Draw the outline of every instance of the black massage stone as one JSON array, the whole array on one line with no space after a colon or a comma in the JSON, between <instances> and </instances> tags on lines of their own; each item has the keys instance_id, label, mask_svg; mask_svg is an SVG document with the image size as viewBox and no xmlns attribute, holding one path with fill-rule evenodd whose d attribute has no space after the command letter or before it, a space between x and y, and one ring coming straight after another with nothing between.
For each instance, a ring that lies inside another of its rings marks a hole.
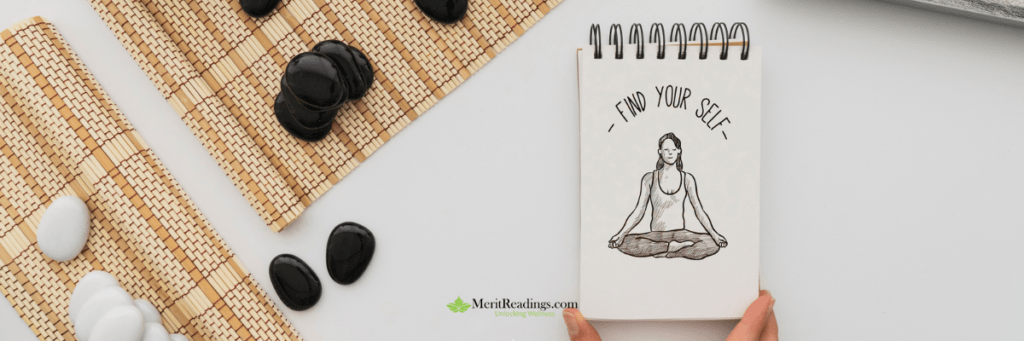
<instances>
[{"instance_id":1,"label":"black massage stone","mask_svg":"<svg viewBox=\"0 0 1024 341\"><path fill-rule=\"evenodd\" d=\"M333 121L337 111L315 112L309 111L291 101L286 100L290 95L285 92L280 92L275 101L274 108L275 115L279 122L287 132L300 139L311 142L314 142L324 138L330 133L331 125L326 123ZM304 119L303 123L299 123L299 117Z\"/></svg>"},{"instance_id":2,"label":"black massage stone","mask_svg":"<svg viewBox=\"0 0 1024 341\"><path fill-rule=\"evenodd\" d=\"M335 227L328 240L326 257L329 274L334 281L341 284L350 284L359 279L369 265L375 250L375 239L372 233L362 225L351 222L345 222Z\"/></svg>"},{"instance_id":3,"label":"black massage stone","mask_svg":"<svg viewBox=\"0 0 1024 341\"><path fill-rule=\"evenodd\" d=\"M248 15L255 17L263 17L273 11L276 7L280 0L239 0L241 7Z\"/></svg>"},{"instance_id":4,"label":"black massage stone","mask_svg":"<svg viewBox=\"0 0 1024 341\"><path fill-rule=\"evenodd\" d=\"M372 78L368 81L363 75L367 73L363 68L369 66L364 57L359 50L337 40L326 40L313 47L312 51L324 54L330 57L341 72L340 75L343 78L348 89L348 98L354 100L363 97L372 83ZM361 55L362 60L358 60ZM372 70L368 71L372 75Z\"/></svg>"},{"instance_id":5,"label":"black massage stone","mask_svg":"<svg viewBox=\"0 0 1024 341\"><path fill-rule=\"evenodd\" d=\"M275 100L274 110L275 115L286 131L301 139L312 142L324 138L330 131L332 123L338 110L347 98L349 90L341 77L339 69L330 57L321 53L307 52L295 56L288 64L281 80L281 92Z\"/></svg>"},{"instance_id":6,"label":"black massage stone","mask_svg":"<svg viewBox=\"0 0 1024 341\"><path fill-rule=\"evenodd\" d=\"M457 22L463 18L467 10L468 4L468 0L414 0L415 4L420 8L425 15L439 22L449 24Z\"/></svg>"},{"instance_id":7,"label":"black massage stone","mask_svg":"<svg viewBox=\"0 0 1024 341\"><path fill-rule=\"evenodd\" d=\"M374 81L374 71L372 63L368 59L362 51L349 45L350 50L355 58L356 63L361 77L366 85L368 90L371 87Z\"/></svg>"},{"instance_id":8,"label":"black massage stone","mask_svg":"<svg viewBox=\"0 0 1024 341\"><path fill-rule=\"evenodd\" d=\"M322 289L320 281L311 268L299 258L289 254L281 254L271 261L269 269L270 277L274 288L279 297L286 306L293 310L300 311L308 309L317 303L321 295Z\"/></svg>"},{"instance_id":9,"label":"black massage stone","mask_svg":"<svg viewBox=\"0 0 1024 341\"><path fill-rule=\"evenodd\" d=\"M340 75L339 69L333 61L327 55L313 52L305 52L296 56L289 61L282 80L282 91L289 91L297 98L301 100L303 105L313 110L332 108L338 109L347 97L348 90Z\"/></svg>"}]
</instances>

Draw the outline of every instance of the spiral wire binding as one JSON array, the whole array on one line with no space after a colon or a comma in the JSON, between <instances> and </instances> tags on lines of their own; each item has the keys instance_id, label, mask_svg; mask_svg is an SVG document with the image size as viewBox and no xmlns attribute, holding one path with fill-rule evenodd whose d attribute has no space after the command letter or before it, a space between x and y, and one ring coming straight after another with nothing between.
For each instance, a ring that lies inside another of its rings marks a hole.
<instances>
[{"instance_id":1,"label":"spiral wire binding","mask_svg":"<svg viewBox=\"0 0 1024 341\"><path fill-rule=\"evenodd\" d=\"M651 25L651 30L649 36L649 43L657 43L657 59L664 59L666 46L665 39L665 34L663 25L660 23L655 23Z\"/></svg>"},{"instance_id":2,"label":"spiral wire binding","mask_svg":"<svg viewBox=\"0 0 1024 341\"><path fill-rule=\"evenodd\" d=\"M629 43L637 45L636 59L644 59L644 47L645 43L643 37L643 29L641 24L635 23L631 25L629 37Z\"/></svg>"},{"instance_id":3,"label":"spiral wire binding","mask_svg":"<svg viewBox=\"0 0 1024 341\"><path fill-rule=\"evenodd\" d=\"M735 22L732 26L730 39L737 39L737 33L741 32L743 35L742 41L741 60L748 60L750 35L749 30L746 24L742 22Z\"/></svg>"},{"instance_id":4,"label":"spiral wire binding","mask_svg":"<svg viewBox=\"0 0 1024 341\"><path fill-rule=\"evenodd\" d=\"M685 59L686 57L687 44L686 39L686 28L684 24L678 23L674 23L671 29L670 37L669 42L679 42L679 46L678 59Z\"/></svg>"},{"instance_id":5,"label":"spiral wire binding","mask_svg":"<svg viewBox=\"0 0 1024 341\"><path fill-rule=\"evenodd\" d=\"M706 60L709 47L706 26L702 23L695 23L691 26L690 35L688 41L694 41L698 36L697 32L700 31L699 37L700 39L699 60Z\"/></svg>"},{"instance_id":6,"label":"spiral wire binding","mask_svg":"<svg viewBox=\"0 0 1024 341\"><path fill-rule=\"evenodd\" d=\"M612 24L610 28L609 37L609 45L615 45L615 59L622 59L624 50L624 43L622 40L622 30L620 24Z\"/></svg>"},{"instance_id":7,"label":"spiral wire binding","mask_svg":"<svg viewBox=\"0 0 1024 341\"><path fill-rule=\"evenodd\" d=\"M743 22L737 22L729 26L723 22L714 22L709 33L704 23L693 23L690 27L688 36L686 25L682 23L674 23L669 31L668 42L679 44L677 59L686 59L687 53L687 47L690 42L699 41L699 59L706 60L712 40L720 40L722 47L719 57L722 61L727 59L731 42L739 38L742 43L742 49L740 53L741 60L748 60L750 45L750 33L747 24ZM667 47L664 26L660 23L652 23L647 43L657 43L657 59L664 59ZM635 23L630 26L628 43L636 45L636 59L643 59L645 46L643 28L641 24ZM621 24L612 24L609 30L609 36L608 45L615 45L615 59L623 59L625 41L623 41ZM592 24L590 28L590 45L594 46L594 59L602 59L601 44L601 30L599 24Z\"/></svg>"},{"instance_id":8,"label":"spiral wire binding","mask_svg":"<svg viewBox=\"0 0 1024 341\"><path fill-rule=\"evenodd\" d=\"M726 60L727 58L729 42L729 38L728 29L725 23L721 22L717 22L712 25L711 34L711 39L718 39L720 33L722 37L722 48L720 54L720 60Z\"/></svg>"}]
</instances>

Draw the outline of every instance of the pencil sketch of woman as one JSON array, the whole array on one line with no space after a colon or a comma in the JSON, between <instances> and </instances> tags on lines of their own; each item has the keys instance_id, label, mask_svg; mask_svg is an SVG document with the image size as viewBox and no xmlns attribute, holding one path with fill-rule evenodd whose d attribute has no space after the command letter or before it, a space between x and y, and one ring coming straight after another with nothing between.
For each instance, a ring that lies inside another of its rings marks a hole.
<instances>
[{"instance_id":1,"label":"pencil sketch of woman","mask_svg":"<svg viewBox=\"0 0 1024 341\"><path fill-rule=\"evenodd\" d=\"M640 195L635 207L626 220L620 231L610 239L608 246L633 257L682 258L699 260L715 254L723 247L727 246L727 239L715 230L698 197L696 181L693 175L684 171L680 156L681 150L681 141L672 133L667 133L659 139L659 158L655 170L644 175L641 181ZM687 198L694 211L695 215L707 233L697 233L686 230L684 218L685 202ZM648 204L652 207L651 232L630 234L629 232L641 222L644 217Z\"/></svg>"}]
</instances>

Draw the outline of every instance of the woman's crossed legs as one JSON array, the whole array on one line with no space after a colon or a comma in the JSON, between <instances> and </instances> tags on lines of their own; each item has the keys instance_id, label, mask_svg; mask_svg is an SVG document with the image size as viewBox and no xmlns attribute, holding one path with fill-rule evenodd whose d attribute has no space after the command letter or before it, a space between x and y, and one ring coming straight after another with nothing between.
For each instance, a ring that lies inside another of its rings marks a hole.
<instances>
[{"instance_id":1,"label":"woman's crossed legs","mask_svg":"<svg viewBox=\"0 0 1024 341\"><path fill-rule=\"evenodd\" d=\"M645 233L627 234L618 249L625 254L636 257L676 258L680 257L695 260L699 260L717 253L720 249L714 242L710 235L705 233L697 233L686 230L674 230L670 231L653 231Z\"/></svg>"}]
</instances>

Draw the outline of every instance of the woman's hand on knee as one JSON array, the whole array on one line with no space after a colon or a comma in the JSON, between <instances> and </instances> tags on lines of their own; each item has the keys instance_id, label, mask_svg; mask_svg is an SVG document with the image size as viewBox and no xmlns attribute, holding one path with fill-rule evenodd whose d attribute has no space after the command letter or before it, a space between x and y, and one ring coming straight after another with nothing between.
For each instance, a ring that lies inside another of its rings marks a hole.
<instances>
[{"instance_id":1,"label":"woman's hand on knee","mask_svg":"<svg viewBox=\"0 0 1024 341\"><path fill-rule=\"evenodd\" d=\"M716 245L722 248L727 247L728 243L725 237L720 234L715 233L712 237L713 240Z\"/></svg>"},{"instance_id":2,"label":"woman's hand on knee","mask_svg":"<svg viewBox=\"0 0 1024 341\"><path fill-rule=\"evenodd\" d=\"M747 308L741 320L726 339L726 341L778 341L778 327L773 308L775 300L768 291L761 290L759 297ZM597 332L577 309L564 309L563 314L570 340L575 341L600 341L601 339Z\"/></svg>"},{"instance_id":3,"label":"woman's hand on knee","mask_svg":"<svg viewBox=\"0 0 1024 341\"><path fill-rule=\"evenodd\" d=\"M618 248L622 243L625 236L624 235L616 234L616 235L612 237L609 241L609 243L608 247L611 248Z\"/></svg>"}]
</instances>

